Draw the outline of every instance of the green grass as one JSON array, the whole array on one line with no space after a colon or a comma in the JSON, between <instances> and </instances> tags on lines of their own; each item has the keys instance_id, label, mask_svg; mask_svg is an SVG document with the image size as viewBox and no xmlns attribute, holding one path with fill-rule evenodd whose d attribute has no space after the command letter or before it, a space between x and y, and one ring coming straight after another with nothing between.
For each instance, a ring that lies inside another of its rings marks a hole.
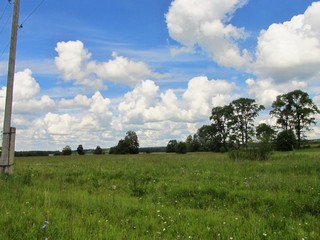
<instances>
[{"instance_id":1,"label":"green grass","mask_svg":"<svg viewBox=\"0 0 320 240\"><path fill-rule=\"evenodd\" d=\"M0 239L67 239L178 239L291 239L320 239L320 152L312 149L289 153L275 153L270 161L230 161L227 154L199 153L182 155L172 154L143 154L130 156L106 155L24 158L16 158L15 174L11 176L1 175L0 180ZM50 221L46 229L41 229L45 220Z\"/></svg>"}]
</instances>

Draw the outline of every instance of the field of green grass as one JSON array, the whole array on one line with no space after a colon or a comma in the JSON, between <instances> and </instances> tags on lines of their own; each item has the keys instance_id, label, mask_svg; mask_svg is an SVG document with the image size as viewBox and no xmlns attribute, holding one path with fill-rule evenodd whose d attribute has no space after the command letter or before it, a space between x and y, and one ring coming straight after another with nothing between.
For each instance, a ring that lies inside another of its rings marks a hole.
<instances>
[{"instance_id":1,"label":"field of green grass","mask_svg":"<svg viewBox=\"0 0 320 240\"><path fill-rule=\"evenodd\" d=\"M55 239L64 240L130 239L223 239L227 240L268 239L286 239L293 240L320 239L320 149L312 149L289 153L275 153L269 161L230 161L228 155L215 153L161 154L69 156L23 158L16 158L15 174L11 176L0 175L0 239Z\"/></svg>"}]
</instances>

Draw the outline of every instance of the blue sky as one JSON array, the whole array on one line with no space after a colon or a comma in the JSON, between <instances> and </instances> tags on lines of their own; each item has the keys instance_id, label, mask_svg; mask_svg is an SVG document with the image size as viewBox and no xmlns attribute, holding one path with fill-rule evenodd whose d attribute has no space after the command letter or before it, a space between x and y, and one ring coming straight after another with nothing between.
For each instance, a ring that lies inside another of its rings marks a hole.
<instances>
[{"instance_id":1,"label":"blue sky","mask_svg":"<svg viewBox=\"0 0 320 240\"><path fill-rule=\"evenodd\" d=\"M108 147L116 145L119 139L125 136L126 131L133 130L137 132L141 146L164 146L171 139L183 140L204 124L208 124L212 107L226 104L240 97L250 97L269 108L276 95L299 88L308 92L316 103L320 103L319 85L317 80L320 76L320 1L286 0L281 1L269 0L144 0L130 1L126 0L108 1L89 0L73 1L31 0L21 1L20 18L23 28L19 29L18 38L13 117L13 124L17 129L16 150L46 149L51 150L60 150L67 144L74 149L81 143L85 148ZM11 16L13 5L4 0L0 0L0 84L0 100L2 106L4 101ZM260 115L256 122L275 123L266 110ZM308 137L320 137L320 129L316 126ZM3 106L0 111L3 116Z\"/></svg>"}]
</instances>

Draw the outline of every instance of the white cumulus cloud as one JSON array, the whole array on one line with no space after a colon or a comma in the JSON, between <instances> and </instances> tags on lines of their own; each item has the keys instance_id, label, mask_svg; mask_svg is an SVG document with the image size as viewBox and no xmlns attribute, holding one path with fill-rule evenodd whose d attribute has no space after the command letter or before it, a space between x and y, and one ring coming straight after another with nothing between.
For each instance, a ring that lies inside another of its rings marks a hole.
<instances>
[{"instance_id":1,"label":"white cumulus cloud","mask_svg":"<svg viewBox=\"0 0 320 240\"><path fill-rule=\"evenodd\" d=\"M112 124L114 128L123 129L125 125L135 124L144 127L144 124L155 122L164 122L169 121L179 123L193 123L199 121L208 120L212 107L215 106L225 104L232 98L231 94L234 89L235 85L224 80L210 80L206 77L202 76L200 77L196 77L190 80L187 88L181 96L177 96L171 88L163 92L159 92L159 87L151 80L142 81L136 88L124 95L124 100L118 105L118 116L114 118Z\"/></svg>"},{"instance_id":2,"label":"white cumulus cloud","mask_svg":"<svg viewBox=\"0 0 320 240\"><path fill-rule=\"evenodd\" d=\"M47 111L54 108L55 104L53 100L47 95L39 96L40 91L40 87L38 83L34 78L30 69L26 69L16 73L14 77L13 103L13 113L22 113L35 114L39 112ZM4 106L6 94L6 87L2 87L0 91L0 102L1 110L4 110Z\"/></svg>"},{"instance_id":3,"label":"white cumulus cloud","mask_svg":"<svg viewBox=\"0 0 320 240\"><path fill-rule=\"evenodd\" d=\"M310 80L316 76L320 77L320 16L320 2L314 2L303 14L295 16L289 21L283 23L273 24L266 30L261 31L258 40L256 55L255 72L259 78L271 78L278 82L308 80Z\"/></svg>"},{"instance_id":4,"label":"white cumulus cloud","mask_svg":"<svg viewBox=\"0 0 320 240\"><path fill-rule=\"evenodd\" d=\"M61 42L57 43L57 47L55 49L59 55L55 59L56 66L63 76L64 80L69 81L74 81L75 84L87 86L97 90L103 88L105 79L117 83L123 83L132 86L148 77L161 78L161 74L153 72L143 61L133 61L121 56L114 52L111 59L105 62L98 62L91 59L91 53L86 49L81 41L70 41L66 42Z\"/></svg>"},{"instance_id":5,"label":"white cumulus cloud","mask_svg":"<svg viewBox=\"0 0 320 240\"><path fill-rule=\"evenodd\" d=\"M209 54L215 62L223 66L240 68L246 65L249 60L250 62L250 56L246 50L241 51L236 42L237 40L245 38L246 34L244 28L238 28L229 23L228 23L232 15L236 9L244 5L247 2L244 0L174 0L171 5L166 17L167 28L171 37L183 45L189 47L199 46Z\"/></svg>"}]
</instances>

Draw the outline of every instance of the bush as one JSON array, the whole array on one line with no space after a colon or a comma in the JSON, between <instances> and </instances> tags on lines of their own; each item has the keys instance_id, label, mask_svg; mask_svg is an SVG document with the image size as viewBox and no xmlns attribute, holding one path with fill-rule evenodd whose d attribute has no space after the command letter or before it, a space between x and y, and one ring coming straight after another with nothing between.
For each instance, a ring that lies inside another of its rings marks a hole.
<instances>
[{"instance_id":1,"label":"bush","mask_svg":"<svg viewBox=\"0 0 320 240\"><path fill-rule=\"evenodd\" d=\"M230 151L229 154L230 159L235 160L268 160L272 152L272 147L271 143L261 142L257 143L253 143L249 144L246 148L242 148Z\"/></svg>"},{"instance_id":2,"label":"bush","mask_svg":"<svg viewBox=\"0 0 320 240\"><path fill-rule=\"evenodd\" d=\"M185 154L187 151L187 145L186 143L181 141L182 142L177 143L176 148L176 153L181 154Z\"/></svg>"},{"instance_id":3,"label":"bush","mask_svg":"<svg viewBox=\"0 0 320 240\"><path fill-rule=\"evenodd\" d=\"M296 145L297 141L296 142L296 137L293 131L291 130L285 130L281 132L277 135L277 137L275 143L276 150L281 151L292 151Z\"/></svg>"}]
</instances>

